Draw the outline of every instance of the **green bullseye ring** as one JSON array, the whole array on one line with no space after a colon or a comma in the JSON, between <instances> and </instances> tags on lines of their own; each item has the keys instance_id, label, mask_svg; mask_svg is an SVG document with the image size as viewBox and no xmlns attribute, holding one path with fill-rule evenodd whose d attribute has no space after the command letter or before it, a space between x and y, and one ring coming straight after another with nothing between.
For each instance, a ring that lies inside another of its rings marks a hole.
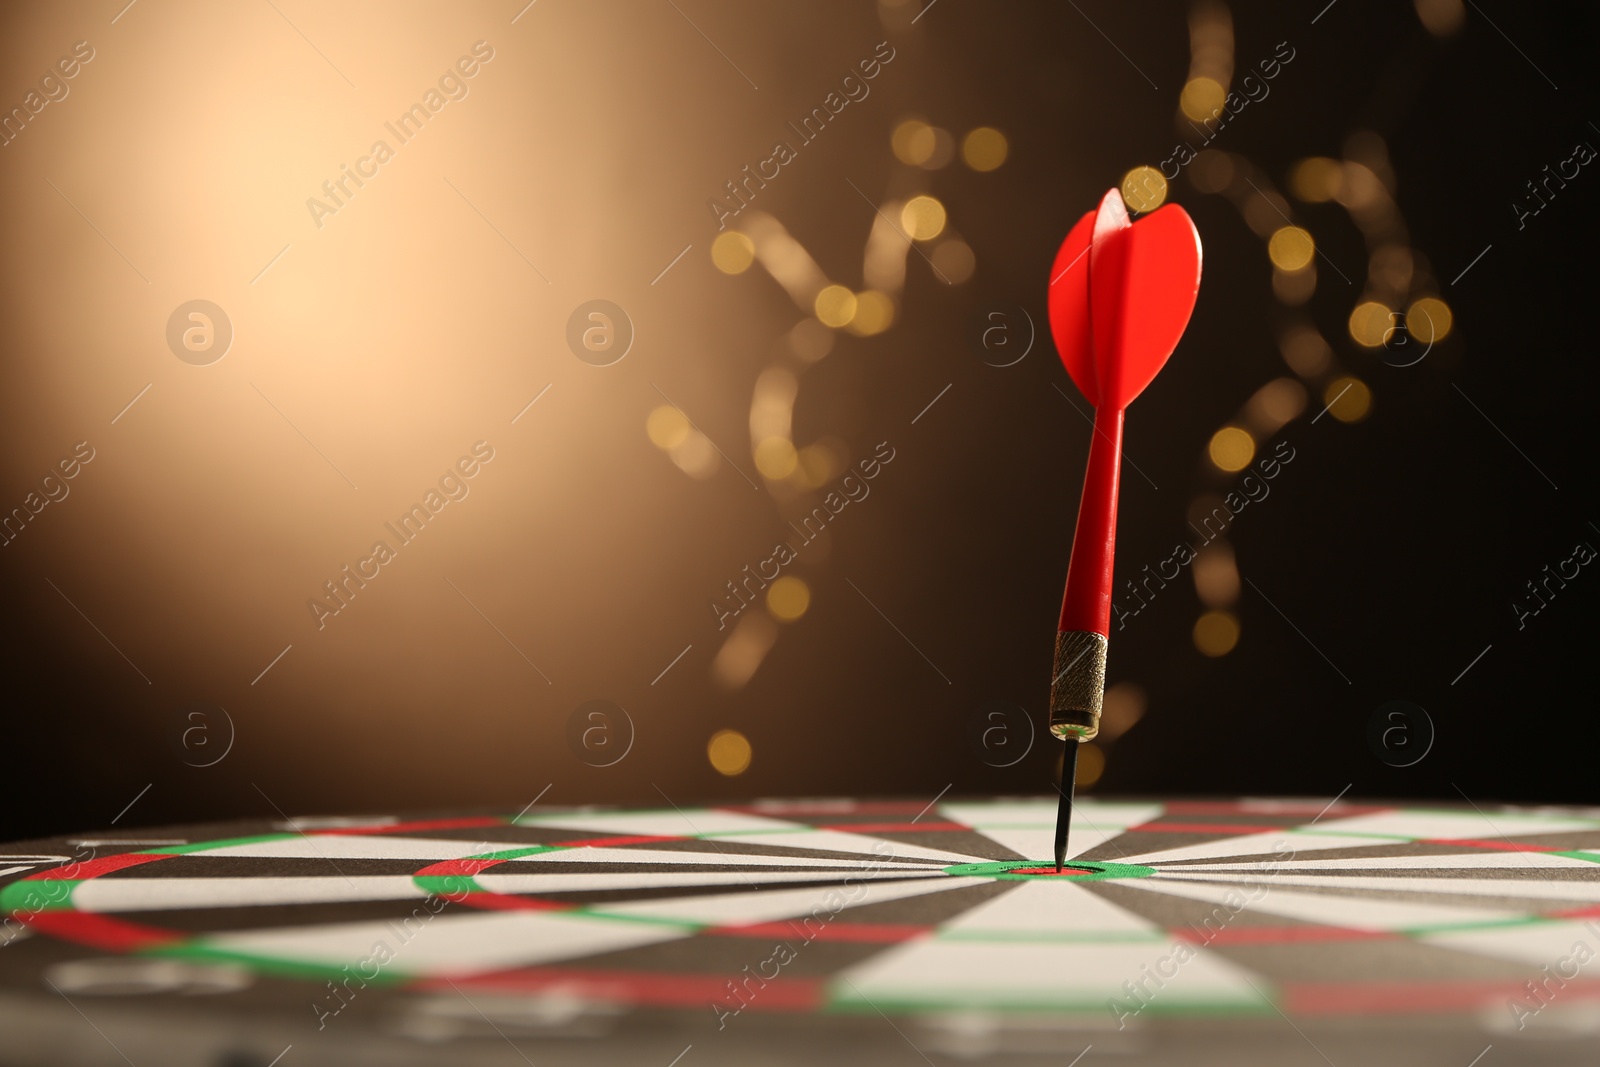
<instances>
[{"instance_id":1,"label":"green bullseye ring","mask_svg":"<svg viewBox=\"0 0 1600 1067\"><path fill-rule=\"evenodd\" d=\"M1092 881L1149 877L1155 873L1153 868L1135 864L1106 862L1070 861L1059 874L1055 874L1053 861L1022 860L963 864L950 866L943 869L946 874L959 877L975 876L1006 880L1059 880Z\"/></svg>"}]
</instances>

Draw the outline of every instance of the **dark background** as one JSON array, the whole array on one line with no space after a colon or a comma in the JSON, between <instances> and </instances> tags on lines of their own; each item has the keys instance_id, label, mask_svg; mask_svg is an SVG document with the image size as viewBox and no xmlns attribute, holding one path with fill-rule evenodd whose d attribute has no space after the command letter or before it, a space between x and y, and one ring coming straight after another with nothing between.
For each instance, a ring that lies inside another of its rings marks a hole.
<instances>
[{"instance_id":1,"label":"dark background","mask_svg":"<svg viewBox=\"0 0 1600 1067\"><path fill-rule=\"evenodd\" d=\"M7 768L0 780L0 840L103 827L132 826L274 813L523 806L550 782L544 803L677 804L751 796L1021 794L1047 792L1054 742L1004 770L985 765L972 746L979 708L1000 699L1044 715L1053 637L1089 429L1053 386L1086 410L1044 335L1044 283L1061 236L1128 168L1167 157L1189 54L1186 5L939 3L906 29L867 6L684 4L685 12L762 86L743 113L745 86L673 15L533 11L511 30L595 40L591 81L497 89L507 114L538 113L505 142L542 151L538 124L568 105L616 109L621 130L606 152L553 138L537 166L627 189L683 184L670 209L644 192L589 206L531 201L503 227L563 212L636 214L673 232L631 258L601 243L588 277L553 299L519 273L529 307L515 343L458 332L459 347L393 366L428 387L434 359L512 412L548 380L572 422L534 429L537 449L506 447L429 553L554 681L547 687L433 576L425 596L389 576L333 639L307 630L302 600L370 538L344 532L257 600L209 598L182 558L232 543L236 568L269 568L290 537L316 542L333 520L315 499L296 506L293 534L255 538L229 525L259 469L219 465L169 500L131 493L98 507L89 475L182 481L188 473L107 444L62 509L0 554ZM1372 412L1359 422L1318 419L1319 397L1277 434L1297 456L1230 532L1242 576L1240 645L1216 660L1195 651L1193 584L1180 579L1112 641L1109 682L1136 681L1149 695L1145 717L1110 745L1097 793L1434 797L1452 801L1593 802L1595 612L1600 579L1587 567L1520 630L1511 604L1543 569L1600 540L1593 500L1595 165L1519 231L1511 203L1579 140L1600 147L1593 53L1600 17L1588 4L1471 4L1459 33L1435 38L1408 3L1340 0L1311 23L1322 3L1233 2L1236 70L1290 41L1297 57L1218 142L1284 185L1291 165L1369 129L1385 138L1410 239L1455 313L1455 331L1418 365L1398 369L1351 342L1344 323L1362 291L1368 252L1340 205L1294 203L1295 217L1353 284L1324 269L1308 309L1344 368L1372 388ZM639 431L661 387L753 474L743 429L751 382L797 312L760 270L727 279L709 267L708 196L881 38L898 49L871 96L773 183L763 202L831 273L854 276L872 213L842 177L876 195L890 174L889 130L910 113L957 133L983 123L1006 131L1012 154L994 175L952 166L929 179L978 259L972 280L946 290L913 254L896 326L876 339L847 337L802 379L795 439L839 438L855 458L888 439L897 456L803 574L813 601L741 690L719 689L707 674L718 636L702 604L779 537L786 511L724 469L710 482L684 479ZM1129 412L1126 452L1158 487L1124 468L1118 578L1170 554L1196 492L1227 487L1204 462L1207 439L1283 367L1269 260L1233 205L1180 179L1171 188L1204 237L1205 273L1195 317L1169 367ZM7 244L3 500L20 500L76 431L40 428L37 377L65 359L181 371L160 341L171 298L141 317L104 312L78 266L32 228ZM561 331L571 305L598 294L629 306L643 346L607 385L566 352ZM596 696L622 703L639 727L634 751L612 768L585 767L563 741L571 709ZM1438 736L1414 767L1386 767L1367 742L1374 710L1395 699L1425 708ZM1042 332L1018 366L985 366L971 338L986 309L1023 305ZM227 707L239 734L225 762L195 769L174 740L195 700ZM17 97L66 37L8 9L5 96ZM65 286L87 320L111 313L111 337L56 350L29 285ZM374 531L478 435L453 428L403 472L358 530ZM7 218L48 209L56 227L79 226L44 185L18 177L18 143L0 157ZM671 67L687 55L710 65L694 102L639 84L637 62ZM448 288L429 304L443 318L521 314L524 298ZM748 735L755 755L745 775L721 777L705 761L706 736L724 726ZM535 368L511 386L464 355L498 343ZM681 292L659 297L639 284L691 240ZM91 130L74 128L70 100L52 120L48 152L66 153ZM249 636L235 663L194 637L226 625ZM367 440L408 435L346 397ZM469 27L395 82L422 87ZM108 390L118 405L158 372L135 369ZM306 190L334 169L327 154L294 178ZM139 82L106 44L101 74ZM289 641L296 650L254 687L247 681ZM293 343L253 357L262 383ZM353 41L301 24L336 56ZM673 151L672 129L716 131ZM693 648L659 684L647 684L685 643ZM83 617L150 674L144 683ZM487 166L500 136L485 128L476 148ZM368 644L354 638L381 616L392 628ZM176 18L153 3L123 21ZM479 270L524 271L515 260L492 259ZM440 637L468 629L468 652ZM283 623L255 625L267 603Z\"/></svg>"}]
</instances>

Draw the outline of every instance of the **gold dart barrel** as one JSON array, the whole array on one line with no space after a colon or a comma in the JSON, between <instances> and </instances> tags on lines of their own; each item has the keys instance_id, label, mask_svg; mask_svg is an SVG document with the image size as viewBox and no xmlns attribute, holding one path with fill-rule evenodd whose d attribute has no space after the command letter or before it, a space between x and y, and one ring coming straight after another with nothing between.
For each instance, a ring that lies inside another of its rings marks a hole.
<instances>
[{"instance_id":1,"label":"gold dart barrel","mask_svg":"<svg viewBox=\"0 0 1600 1067\"><path fill-rule=\"evenodd\" d=\"M1053 737L1086 741L1097 735L1101 716L1108 642L1105 636L1090 631L1060 631L1057 638L1051 691L1049 727Z\"/></svg>"}]
</instances>

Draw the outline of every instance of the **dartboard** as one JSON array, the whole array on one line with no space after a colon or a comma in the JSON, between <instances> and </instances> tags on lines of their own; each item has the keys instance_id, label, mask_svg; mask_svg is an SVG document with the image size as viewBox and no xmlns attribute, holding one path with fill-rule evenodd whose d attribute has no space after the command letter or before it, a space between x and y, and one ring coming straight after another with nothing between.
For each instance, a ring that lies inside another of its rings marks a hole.
<instances>
[{"instance_id":1,"label":"dartboard","mask_svg":"<svg viewBox=\"0 0 1600 1067\"><path fill-rule=\"evenodd\" d=\"M1200 1032L1292 1055L1288 1062L1407 1060L1425 1051L1462 1066L1481 1049L1539 1038L1543 1050L1600 1044L1600 811L1389 806L1297 801L1080 801L1066 867L1048 862L1056 805L1051 799L935 803L820 801L648 810L534 808L517 816L309 819L31 842L0 859L6 950L0 954L0 1020L15 1036L57 1046L67 1032L88 1063L96 1049L142 1062L128 1047L181 1028L262 1063L287 1044L299 1063L346 1062L349 1041L385 1043L388 1063L432 1062L438 1042L452 1042L451 1062L515 1063L553 1049L572 1062L609 1062L622 1041L648 1058L681 1049L699 1064L763 1052L770 1062L934 1062L938 1056L1039 1055L1063 1064L1085 1046L1159 1060Z\"/></svg>"}]
</instances>

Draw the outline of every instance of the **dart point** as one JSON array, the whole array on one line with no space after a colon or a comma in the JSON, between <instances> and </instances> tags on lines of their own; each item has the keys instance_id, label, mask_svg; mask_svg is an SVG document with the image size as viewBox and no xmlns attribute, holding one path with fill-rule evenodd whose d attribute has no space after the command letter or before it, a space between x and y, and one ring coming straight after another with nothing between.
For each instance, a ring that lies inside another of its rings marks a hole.
<instances>
[{"instance_id":1,"label":"dart point","mask_svg":"<svg viewBox=\"0 0 1600 1067\"><path fill-rule=\"evenodd\" d=\"M1078 741L1068 739L1064 750L1056 787L1059 795L1054 844L1055 871L1059 874L1063 867L1071 821L1078 749Z\"/></svg>"}]
</instances>

